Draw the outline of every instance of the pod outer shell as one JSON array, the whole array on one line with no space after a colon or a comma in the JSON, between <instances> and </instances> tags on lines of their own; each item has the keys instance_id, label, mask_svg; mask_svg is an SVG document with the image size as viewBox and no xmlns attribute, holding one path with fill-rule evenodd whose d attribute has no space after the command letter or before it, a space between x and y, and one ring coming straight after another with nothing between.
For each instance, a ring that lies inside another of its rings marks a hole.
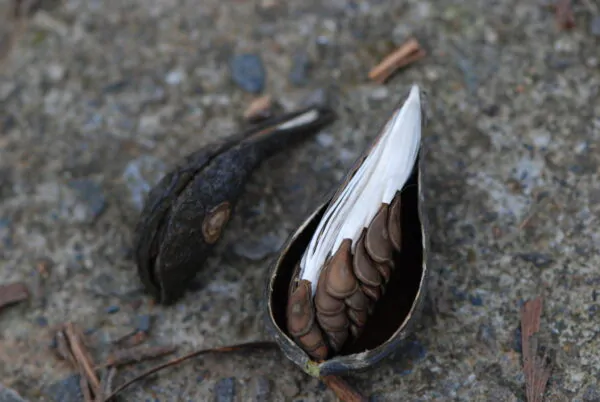
<instances>
[{"instance_id":1,"label":"pod outer shell","mask_svg":"<svg viewBox=\"0 0 600 402\"><path fill-rule=\"evenodd\" d=\"M422 247L422 270L418 290L407 315L402 324L386 342L373 349L364 352L334 357L322 362L313 361L288 335L286 330L277 324L273 307L273 295L276 290L275 284L282 269L293 271L293 265L284 266L289 252L303 238L310 237L316 228L319 220L339 190L352 176L371 148L370 146L357 161L345 179L332 195L328 196L326 201L316 208L288 239L282 249L278 257L271 265L265 288L266 301L264 311L264 318L267 331L272 336L288 359L298 366L306 373L317 378L329 375L344 375L361 371L369 370L401 348L406 342L407 336L411 334L421 314L426 294L430 268L429 245L429 224L426 214L426 200L423 183L425 152L421 145L418 159L414 166L418 169L417 176L418 187L417 211L420 222Z\"/></svg>"}]
</instances>

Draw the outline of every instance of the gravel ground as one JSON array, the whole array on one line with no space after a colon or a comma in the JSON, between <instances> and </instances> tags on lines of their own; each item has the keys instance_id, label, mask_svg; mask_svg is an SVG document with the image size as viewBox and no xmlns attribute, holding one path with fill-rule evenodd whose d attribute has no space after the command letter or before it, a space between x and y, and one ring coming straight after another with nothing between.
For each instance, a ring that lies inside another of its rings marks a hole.
<instances>
[{"instance_id":1,"label":"gravel ground","mask_svg":"<svg viewBox=\"0 0 600 402\"><path fill-rule=\"evenodd\" d=\"M0 63L0 284L23 280L31 290L30 300L0 312L0 376L3 384L31 401L77 401L78 380L68 362L58 360L50 345L56 326L71 320L86 331L98 362L109 350L110 343L138 326L150 326L148 344L178 344L179 352L265 338L259 310L265 274L277 248L343 174L415 81L428 93L431 122L423 142L428 148L428 213L432 222L433 279L428 307L409 345L376 369L356 376L352 381L374 401L525 401L524 378L520 367L519 308L523 301L541 294L545 298L542 322L544 344L554 351L556 363L547 392L548 401L600 401L599 270L599 222L600 56L600 6L593 0L575 1L575 28L569 31L559 30L549 2L508 0L282 2L278 0L241 1L72 0L47 2L22 25L0 23L0 53L7 53L10 33L19 30L12 49ZM131 256L131 234L147 190L172 165L191 150L242 128L242 113L253 97L269 92L283 110L291 110L311 99L328 100L340 114L336 123L298 147L275 156L256 171L220 245L199 276L194 290L172 308L153 305L141 288ZM261 354L197 359L141 382L122 394L127 401L334 401L333 393L274 351ZM367 74L386 54L414 34L427 51L427 57L380 86L368 81ZM114 383L121 383L155 361L120 370ZM16 393L0 387L0 401L18 400Z\"/></svg>"}]
</instances>

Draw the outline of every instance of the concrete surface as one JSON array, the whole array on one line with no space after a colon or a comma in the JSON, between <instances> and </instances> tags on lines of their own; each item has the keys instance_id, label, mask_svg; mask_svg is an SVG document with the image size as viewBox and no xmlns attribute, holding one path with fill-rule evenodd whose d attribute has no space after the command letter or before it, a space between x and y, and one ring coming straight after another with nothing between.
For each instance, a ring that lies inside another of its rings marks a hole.
<instances>
[{"instance_id":1,"label":"concrete surface","mask_svg":"<svg viewBox=\"0 0 600 402\"><path fill-rule=\"evenodd\" d=\"M98 362L108 351L108 343L131 330L139 319L152 315L150 343L176 343L183 351L263 338L262 316L257 315L267 265L277 247L345 171L414 81L428 92L432 121L424 143L429 147L428 185L435 271L430 304L410 347L376 370L355 376L356 385L373 400L450 401L524 401L524 379L520 369L518 306L527 298L544 295L543 337L557 359L547 394L549 401L600 401L599 248L600 77L600 38L595 27L600 7L594 0L576 1L574 30L558 30L549 2L508 0L283 2L279 0L241 1L71 0L48 3L28 20L8 57L0 65L0 283L23 280L32 288L32 300L0 312L0 377L4 385L35 402L66 394L78 384L69 365L57 359L49 345L54 327L70 319L88 331ZM130 253L131 232L145 192L169 166L190 150L241 128L243 110L257 94L243 91L261 86L288 110L313 97L329 96L338 111L340 120L315 138L266 162L253 178L217 253L199 276L197 289L172 308L153 307L140 288ZM122 399L134 401L250 400L333 401L335 397L316 380L307 377L275 351L262 354L199 359L166 371L132 387ZM365 79L370 68L413 33L425 47L429 56L380 87ZM238 54L255 54L264 66L264 85L257 67L247 82L232 79L230 61ZM118 372L115 384L156 363L150 362ZM12 24L2 26L3 47ZM40 275L40 261L47 267L47 276Z\"/></svg>"}]
</instances>

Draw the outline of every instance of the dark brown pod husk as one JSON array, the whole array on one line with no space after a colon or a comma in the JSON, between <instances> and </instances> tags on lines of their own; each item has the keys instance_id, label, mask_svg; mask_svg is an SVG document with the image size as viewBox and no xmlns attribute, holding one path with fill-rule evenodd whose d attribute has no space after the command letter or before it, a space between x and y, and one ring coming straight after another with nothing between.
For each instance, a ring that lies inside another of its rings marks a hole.
<instances>
[{"instance_id":1,"label":"dark brown pod husk","mask_svg":"<svg viewBox=\"0 0 600 402\"><path fill-rule=\"evenodd\" d=\"M344 193L349 184L376 148L388 127L394 127L404 107L397 109L368 149L358 159L337 188L292 234L271 267L266 288L265 316L267 329L286 356L310 376L342 375L371 368L400 348L418 320L425 295L428 270L428 224L424 209L425 199L423 185L423 149L421 145L421 104L418 87L413 86L409 99L413 116L418 115L418 140L412 141L412 163L407 163L406 175L393 197L387 196L389 203L383 203L352 239L344 238L338 248L332 247L318 275L301 274L300 264L310 264L302 257L315 251L310 239L322 239L333 219L323 219ZM396 144L386 140L385 145ZM316 288L311 295L311 287Z\"/></svg>"},{"instance_id":2,"label":"dark brown pod husk","mask_svg":"<svg viewBox=\"0 0 600 402\"><path fill-rule=\"evenodd\" d=\"M149 193L134 233L134 252L139 276L146 289L159 303L170 304L176 301L185 293L190 283L214 248L230 220L237 202L242 195L246 181L261 162L278 152L314 134L335 120L335 113L330 108L313 106L268 119L222 141L213 143L190 154L158 182Z\"/></svg>"}]
</instances>

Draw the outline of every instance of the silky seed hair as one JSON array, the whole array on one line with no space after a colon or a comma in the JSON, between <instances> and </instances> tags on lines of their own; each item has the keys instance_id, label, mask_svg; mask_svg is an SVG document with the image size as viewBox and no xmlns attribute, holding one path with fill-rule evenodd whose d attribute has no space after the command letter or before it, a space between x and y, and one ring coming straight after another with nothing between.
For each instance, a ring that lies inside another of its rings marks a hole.
<instances>
[{"instance_id":1,"label":"silky seed hair","mask_svg":"<svg viewBox=\"0 0 600 402\"><path fill-rule=\"evenodd\" d=\"M404 104L388 121L372 150L338 197L327 209L300 262L300 280L308 280L311 284L312 295L315 295L320 274L328 258L336 253L344 240L350 239L352 254L356 251L357 241L362 232L372 221L382 204L390 204L396 193L400 191L410 176L417 157L421 140L421 101L420 90L417 85L413 85Z\"/></svg>"}]
</instances>

